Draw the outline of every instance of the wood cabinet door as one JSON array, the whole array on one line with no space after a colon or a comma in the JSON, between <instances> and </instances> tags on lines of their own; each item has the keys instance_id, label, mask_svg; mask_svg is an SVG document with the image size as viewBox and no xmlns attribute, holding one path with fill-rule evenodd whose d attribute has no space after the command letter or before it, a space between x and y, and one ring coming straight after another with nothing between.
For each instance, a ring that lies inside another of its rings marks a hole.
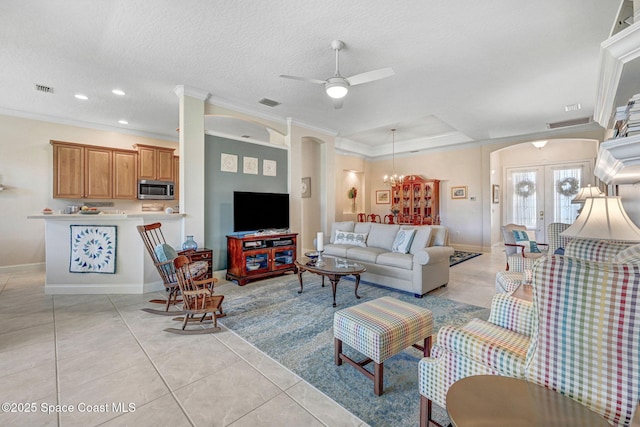
<instances>
[{"instance_id":1,"label":"wood cabinet door","mask_svg":"<svg viewBox=\"0 0 640 427\"><path fill-rule=\"evenodd\" d=\"M137 168L137 153L132 151L123 151L113 150L113 198L118 199L137 199L137 181L138 177Z\"/></svg>"},{"instance_id":2,"label":"wood cabinet door","mask_svg":"<svg viewBox=\"0 0 640 427\"><path fill-rule=\"evenodd\" d=\"M139 179L143 179L156 180L156 150L152 148L142 147L138 147L138 155L139 175Z\"/></svg>"},{"instance_id":3,"label":"wood cabinet door","mask_svg":"<svg viewBox=\"0 0 640 427\"><path fill-rule=\"evenodd\" d=\"M79 146L60 144L52 142L53 148L53 161L54 165L53 170L53 198L82 198L84 194L84 148Z\"/></svg>"},{"instance_id":4,"label":"wood cabinet door","mask_svg":"<svg viewBox=\"0 0 640 427\"><path fill-rule=\"evenodd\" d=\"M157 178L155 178L159 180L174 181L174 159L173 150L157 150L156 155L157 167L156 172Z\"/></svg>"},{"instance_id":5,"label":"wood cabinet door","mask_svg":"<svg viewBox=\"0 0 640 427\"><path fill-rule=\"evenodd\" d=\"M85 192L84 197L89 198L112 198L112 150L96 147L85 147Z\"/></svg>"}]
</instances>

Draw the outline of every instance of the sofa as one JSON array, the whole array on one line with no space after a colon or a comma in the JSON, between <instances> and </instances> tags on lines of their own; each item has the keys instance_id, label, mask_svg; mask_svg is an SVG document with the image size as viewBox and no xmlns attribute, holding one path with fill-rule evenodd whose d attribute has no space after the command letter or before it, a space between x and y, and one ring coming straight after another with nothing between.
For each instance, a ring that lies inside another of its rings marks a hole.
<instances>
[{"instance_id":1,"label":"sofa","mask_svg":"<svg viewBox=\"0 0 640 427\"><path fill-rule=\"evenodd\" d=\"M500 375L523 379L545 386L570 397L606 418L613 425L629 425L639 400L640 382L627 379L640 377L640 307L635 303L640 297L640 245L621 244L612 242L576 239L567 243L564 255L548 255L535 262L532 267L533 301L527 301L504 294L494 296L489 320L474 319L462 326L446 326L440 329L430 357L420 360L418 372L421 401L421 425L426 426L431 416L432 401L445 408L447 391L454 382L472 375Z\"/></svg>"},{"instance_id":2,"label":"sofa","mask_svg":"<svg viewBox=\"0 0 640 427\"><path fill-rule=\"evenodd\" d=\"M335 256L352 260L366 267L366 272L361 275L361 280L413 294L417 297L421 297L430 291L446 285L449 280L449 260L455 249L448 246L448 228L437 225L425 225L421 226L345 221L332 223L330 235L324 238L324 255Z\"/></svg>"}]
</instances>

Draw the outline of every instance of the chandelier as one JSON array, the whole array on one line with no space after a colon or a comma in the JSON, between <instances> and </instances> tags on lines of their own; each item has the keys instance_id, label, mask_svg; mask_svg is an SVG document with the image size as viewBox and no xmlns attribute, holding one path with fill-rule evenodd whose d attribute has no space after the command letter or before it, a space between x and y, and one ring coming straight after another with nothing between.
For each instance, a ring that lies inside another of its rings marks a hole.
<instances>
[{"instance_id":1,"label":"chandelier","mask_svg":"<svg viewBox=\"0 0 640 427\"><path fill-rule=\"evenodd\" d=\"M391 129L392 133L392 171L391 175L384 175L383 180L384 184L387 184L391 186L401 185L404 180L404 175L397 175L395 172L395 133L396 129Z\"/></svg>"}]
</instances>

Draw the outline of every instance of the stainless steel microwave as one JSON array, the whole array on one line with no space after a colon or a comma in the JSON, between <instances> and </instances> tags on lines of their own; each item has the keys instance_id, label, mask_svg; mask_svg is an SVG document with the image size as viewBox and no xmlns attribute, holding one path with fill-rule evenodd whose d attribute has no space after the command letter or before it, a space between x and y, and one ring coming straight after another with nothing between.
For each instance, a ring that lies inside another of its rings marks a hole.
<instances>
[{"instance_id":1,"label":"stainless steel microwave","mask_svg":"<svg viewBox=\"0 0 640 427\"><path fill-rule=\"evenodd\" d=\"M174 191L175 183L171 181L143 180L138 180L138 199L145 200L174 200Z\"/></svg>"}]
</instances>

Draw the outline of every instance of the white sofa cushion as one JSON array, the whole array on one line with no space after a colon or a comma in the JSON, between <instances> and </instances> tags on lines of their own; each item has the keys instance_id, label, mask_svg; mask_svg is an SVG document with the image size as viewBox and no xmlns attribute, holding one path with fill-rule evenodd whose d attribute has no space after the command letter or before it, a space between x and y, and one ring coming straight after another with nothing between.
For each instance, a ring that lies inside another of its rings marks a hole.
<instances>
[{"instance_id":1,"label":"white sofa cushion","mask_svg":"<svg viewBox=\"0 0 640 427\"><path fill-rule=\"evenodd\" d=\"M400 253L394 252L386 252L379 255L376 260L376 264L383 266L397 267L400 268L410 270L413 268L413 255L409 254Z\"/></svg>"},{"instance_id":2,"label":"white sofa cushion","mask_svg":"<svg viewBox=\"0 0 640 427\"><path fill-rule=\"evenodd\" d=\"M386 250L381 248L369 247L365 248L352 246L347 251L347 258L351 260L364 262L371 263L376 263L377 257L381 254L387 252Z\"/></svg>"},{"instance_id":3,"label":"white sofa cushion","mask_svg":"<svg viewBox=\"0 0 640 427\"><path fill-rule=\"evenodd\" d=\"M324 246L324 255L328 255L335 256L343 258L347 258L347 250L356 246L351 245L344 245L328 244Z\"/></svg>"},{"instance_id":4,"label":"white sofa cushion","mask_svg":"<svg viewBox=\"0 0 640 427\"><path fill-rule=\"evenodd\" d=\"M336 232L339 231L353 232L355 223L354 221L346 221L342 222L333 222L332 227L330 239L330 243L334 243Z\"/></svg>"},{"instance_id":5,"label":"white sofa cushion","mask_svg":"<svg viewBox=\"0 0 640 427\"><path fill-rule=\"evenodd\" d=\"M399 229L399 225L394 224L394 225L387 224L371 223L371 226L367 241L367 246L372 247L385 249L391 252L393 243Z\"/></svg>"},{"instance_id":6,"label":"white sofa cushion","mask_svg":"<svg viewBox=\"0 0 640 427\"><path fill-rule=\"evenodd\" d=\"M416 229L410 248L409 253L414 254L420 250L427 247L431 245L433 230L432 226L427 225L425 226L403 226L402 229Z\"/></svg>"},{"instance_id":7,"label":"white sofa cushion","mask_svg":"<svg viewBox=\"0 0 640 427\"><path fill-rule=\"evenodd\" d=\"M371 222L357 222L359 223L355 223L354 229L353 231L357 233L369 233L371 228Z\"/></svg>"}]
</instances>

